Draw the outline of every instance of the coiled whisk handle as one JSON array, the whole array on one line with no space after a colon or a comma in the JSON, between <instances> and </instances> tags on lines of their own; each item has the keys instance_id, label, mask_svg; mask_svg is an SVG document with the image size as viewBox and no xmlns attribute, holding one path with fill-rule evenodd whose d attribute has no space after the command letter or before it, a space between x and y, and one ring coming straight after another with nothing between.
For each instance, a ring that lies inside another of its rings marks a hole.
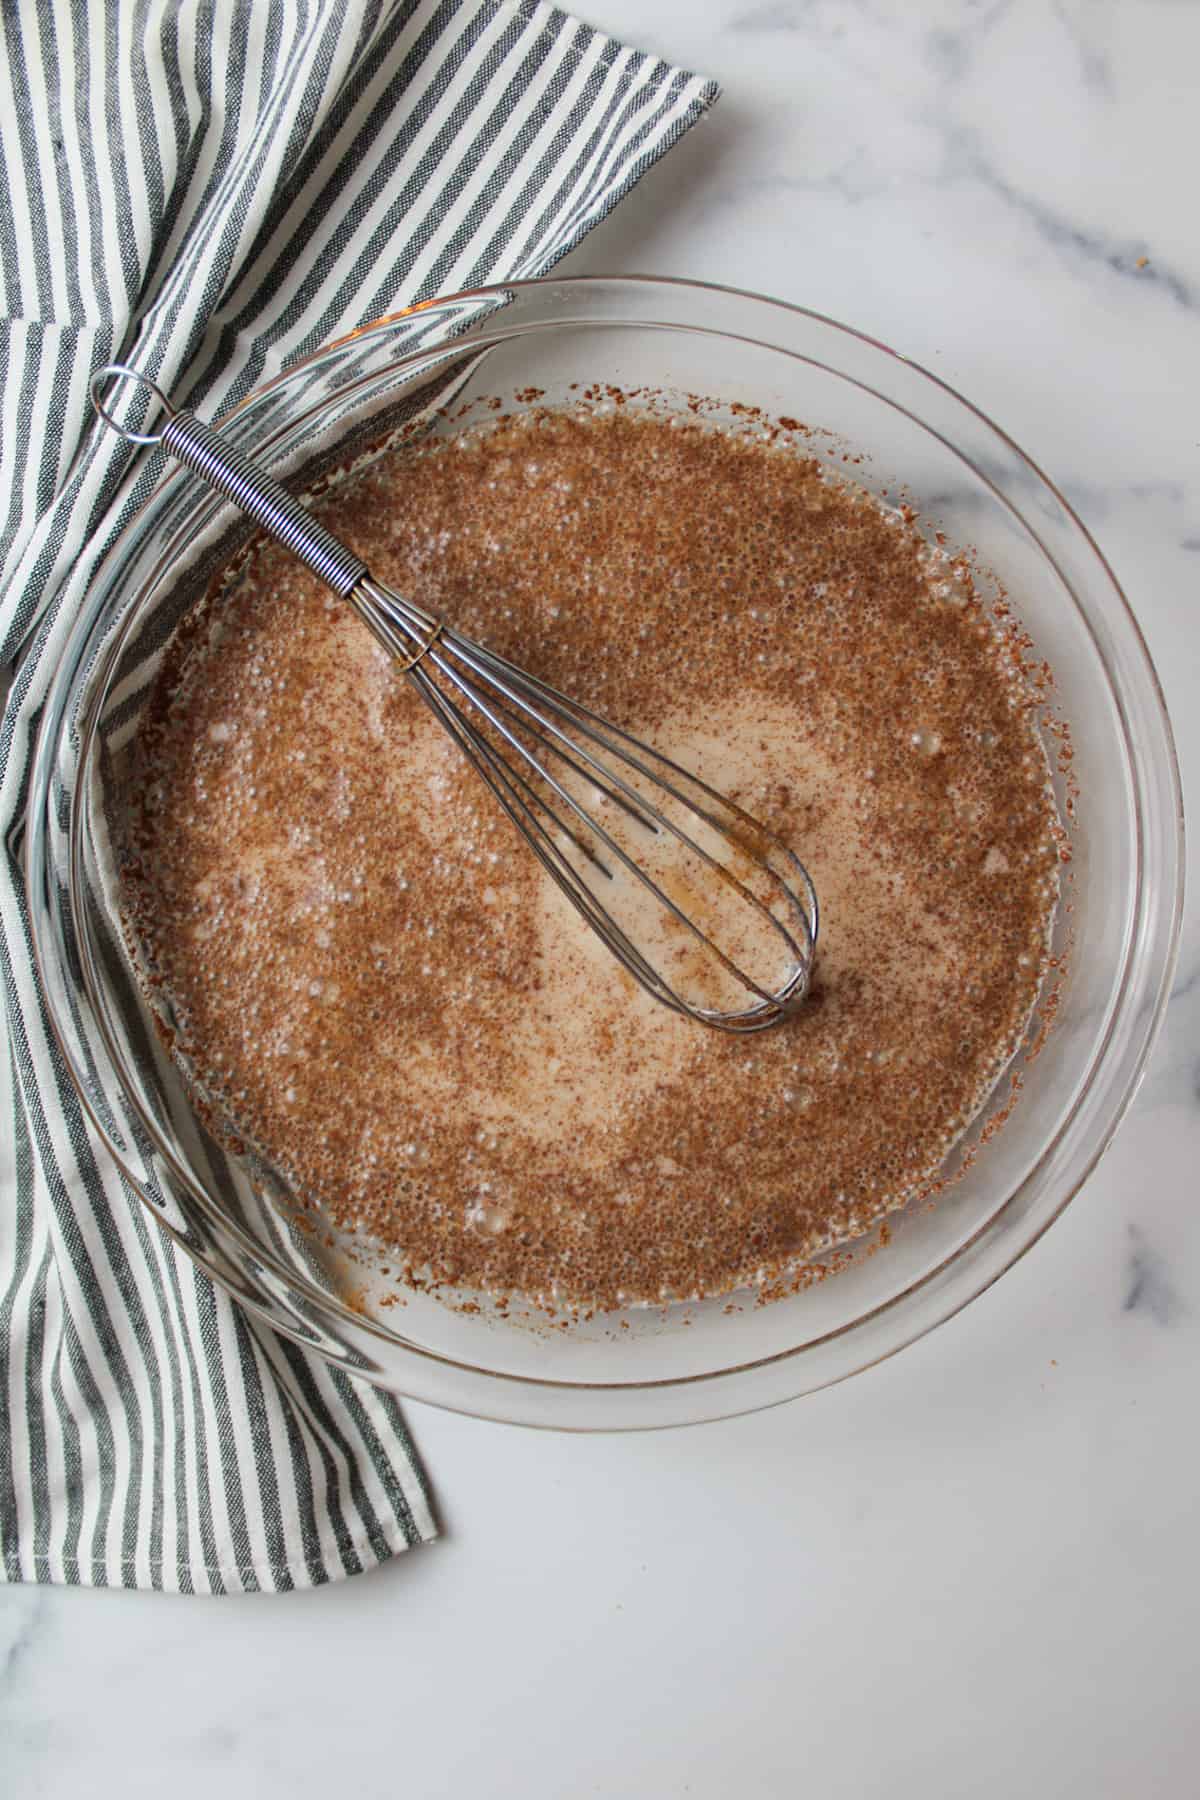
<instances>
[{"instance_id":1,"label":"coiled whisk handle","mask_svg":"<svg viewBox=\"0 0 1200 1800\"><path fill-rule=\"evenodd\" d=\"M326 530L301 504L239 448L226 441L219 432L187 410L175 410L155 384L138 371L115 363L98 370L90 382L93 405L103 421L132 443L159 445L292 552L340 597L345 599L368 572L363 562ZM113 381L134 382L147 389L167 415L162 429L153 433L131 431L112 417L99 392L104 384Z\"/></svg>"}]
</instances>

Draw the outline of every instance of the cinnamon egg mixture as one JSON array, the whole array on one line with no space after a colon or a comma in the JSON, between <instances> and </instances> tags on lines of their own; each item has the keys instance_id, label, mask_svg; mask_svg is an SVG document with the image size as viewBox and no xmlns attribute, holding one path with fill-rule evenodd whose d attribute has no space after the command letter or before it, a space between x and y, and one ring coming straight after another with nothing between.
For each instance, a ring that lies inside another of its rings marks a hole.
<instances>
[{"instance_id":1,"label":"cinnamon egg mixture","mask_svg":"<svg viewBox=\"0 0 1200 1800\"><path fill-rule=\"evenodd\" d=\"M822 911L817 963L807 999L782 1026L737 1039L679 1017L645 996L577 919L459 752L353 613L281 549L260 542L185 621L142 718L122 842L128 926L144 979L170 1000L175 1048L201 1101L339 1225L372 1234L412 1278L590 1308L760 1285L927 1191L1025 1032L1046 968L1063 836L1016 642L978 598L967 561L927 543L910 520L823 468L795 439L681 423L623 408L505 415L467 435L380 457L315 509L380 578L691 768L793 846L813 876Z\"/></svg>"}]
</instances>

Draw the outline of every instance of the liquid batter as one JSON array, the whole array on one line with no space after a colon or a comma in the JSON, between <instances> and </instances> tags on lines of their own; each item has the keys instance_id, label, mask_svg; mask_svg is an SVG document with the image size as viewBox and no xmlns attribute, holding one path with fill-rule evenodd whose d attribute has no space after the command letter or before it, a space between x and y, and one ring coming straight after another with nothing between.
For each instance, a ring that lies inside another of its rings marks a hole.
<instances>
[{"instance_id":1,"label":"liquid batter","mask_svg":"<svg viewBox=\"0 0 1200 1800\"><path fill-rule=\"evenodd\" d=\"M129 921L144 972L170 1000L179 1051L205 1101L341 1225L370 1232L421 1278L583 1307L729 1290L777 1273L924 1192L1021 1039L1044 973L1062 837L1016 649L975 595L966 565L926 546L914 527L795 448L623 410L507 417L467 437L383 457L316 509L377 576L692 768L794 847L814 878L823 916L816 968L806 1001L782 1026L737 1040L674 1015L639 991L558 894L470 767L353 614L279 548L260 544L184 626L141 725L125 844Z\"/></svg>"}]
</instances>

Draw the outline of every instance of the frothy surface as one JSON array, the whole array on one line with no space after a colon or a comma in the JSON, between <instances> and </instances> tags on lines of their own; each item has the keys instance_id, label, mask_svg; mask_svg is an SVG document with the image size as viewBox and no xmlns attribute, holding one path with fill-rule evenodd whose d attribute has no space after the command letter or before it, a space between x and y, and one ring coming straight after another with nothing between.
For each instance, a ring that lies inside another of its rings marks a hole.
<instances>
[{"instance_id":1,"label":"frothy surface","mask_svg":"<svg viewBox=\"0 0 1200 1800\"><path fill-rule=\"evenodd\" d=\"M808 999L790 1021L737 1041L673 1015L644 995L576 919L469 767L357 619L282 552L267 545L186 625L141 728L127 837L130 918L146 967L171 997L180 1048L212 1104L341 1224L365 1228L434 1280L598 1305L733 1287L851 1234L926 1188L1017 1043L1037 994L1057 888L1058 826L1016 650L985 615L963 566L930 552L912 528L793 450L620 412L503 421L469 441L387 457L326 503L326 518L377 575L684 763L794 846L813 876L823 911L817 970Z\"/></svg>"}]
</instances>

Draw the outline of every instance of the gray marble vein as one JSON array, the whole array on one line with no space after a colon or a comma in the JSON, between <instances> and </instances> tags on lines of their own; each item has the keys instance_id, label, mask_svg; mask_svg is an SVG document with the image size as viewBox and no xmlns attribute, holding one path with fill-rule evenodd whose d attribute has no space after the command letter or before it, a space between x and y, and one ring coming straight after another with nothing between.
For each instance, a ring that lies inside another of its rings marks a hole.
<instances>
[{"instance_id":1,"label":"gray marble vein","mask_svg":"<svg viewBox=\"0 0 1200 1800\"><path fill-rule=\"evenodd\" d=\"M1130 1224L1122 1309L1124 1313L1144 1313L1160 1326L1169 1326L1179 1317L1184 1304L1174 1281L1166 1258L1148 1240L1142 1228Z\"/></svg>"},{"instance_id":2,"label":"gray marble vein","mask_svg":"<svg viewBox=\"0 0 1200 1800\"><path fill-rule=\"evenodd\" d=\"M1053 0L1052 12L1063 28L1076 55L1079 73L1084 85L1090 93L1111 102L1116 96L1116 85L1113 66L1109 55L1090 34L1096 23L1097 7L1066 4L1066 0Z\"/></svg>"},{"instance_id":3,"label":"gray marble vein","mask_svg":"<svg viewBox=\"0 0 1200 1800\"><path fill-rule=\"evenodd\" d=\"M1151 289L1190 313L1200 305L1200 285L1158 255L1152 255L1152 246L1144 238L1112 236L1084 226L1046 199L1023 189L1016 181L1006 176L975 128L959 125L945 127L946 168L944 178L949 181L967 180L995 197L1027 223L1041 240L1065 258L1073 270L1081 274L1092 268Z\"/></svg>"},{"instance_id":4,"label":"gray marble vein","mask_svg":"<svg viewBox=\"0 0 1200 1800\"><path fill-rule=\"evenodd\" d=\"M796 35L810 31L813 27L820 0L766 0L765 4L734 13L725 23L725 30L730 33L751 36L777 34Z\"/></svg>"},{"instance_id":5,"label":"gray marble vein","mask_svg":"<svg viewBox=\"0 0 1200 1800\"><path fill-rule=\"evenodd\" d=\"M35 1636L41 1591L33 1588L15 1597L3 1616L7 1631L2 1641L3 1646L0 1650L0 1695L4 1695L17 1679L22 1662L28 1654Z\"/></svg>"}]
</instances>

